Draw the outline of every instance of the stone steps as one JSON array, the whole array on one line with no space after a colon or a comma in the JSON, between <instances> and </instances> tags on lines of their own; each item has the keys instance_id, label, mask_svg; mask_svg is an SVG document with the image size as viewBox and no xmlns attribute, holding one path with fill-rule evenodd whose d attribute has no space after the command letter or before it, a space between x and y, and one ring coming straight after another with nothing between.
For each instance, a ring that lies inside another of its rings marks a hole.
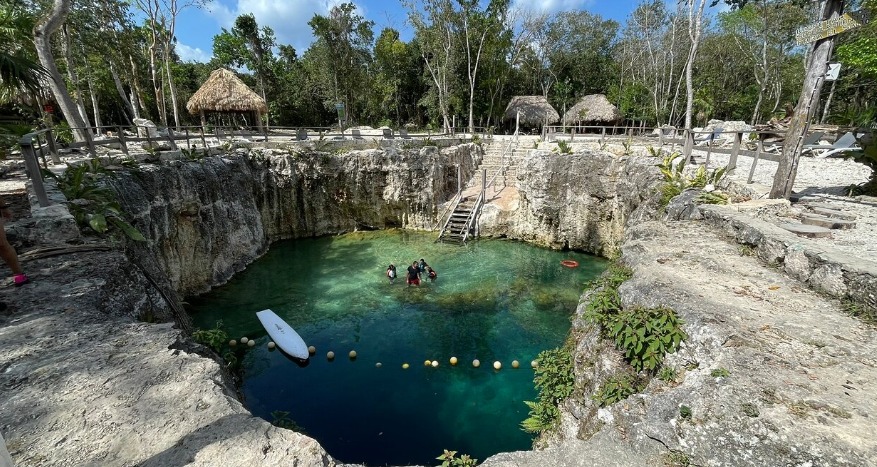
<instances>
[{"instance_id":1,"label":"stone steps","mask_svg":"<svg viewBox=\"0 0 877 467\"><path fill-rule=\"evenodd\" d=\"M856 227L856 223L852 221L842 219L838 219L815 214L803 214L801 218L801 223L808 225L818 226L830 229L851 229Z\"/></svg>"},{"instance_id":2,"label":"stone steps","mask_svg":"<svg viewBox=\"0 0 877 467\"><path fill-rule=\"evenodd\" d=\"M816 207L808 206L813 213L823 216L838 219L849 221L856 221L856 216L852 214L842 212L838 210L820 207Z\"/></svg>"},{"instance_id":3,"label":"stone steps","mask_svg":"<svg viewBox=\"0 0 877 467\"><path fill-rule=\"evenodd\" d=\"M782 223L777 226L783 229L804 237L815 238L822 238L831 237L831 229L819 226L802 224L792 223Z\"/></svg>"}]
</instances>

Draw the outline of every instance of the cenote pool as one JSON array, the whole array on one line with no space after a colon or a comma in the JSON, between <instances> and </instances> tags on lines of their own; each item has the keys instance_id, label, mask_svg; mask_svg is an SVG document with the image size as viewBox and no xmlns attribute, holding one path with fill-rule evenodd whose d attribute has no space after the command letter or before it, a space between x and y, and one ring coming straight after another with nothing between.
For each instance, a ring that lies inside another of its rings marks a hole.
<instances>
[{"instance_id":1,"label":"cenote pool","mask_svg":"<svg viewBox=\"0 0 877 467\"><path fill-rule=\"evenodd\" d=\"M535 399L530 363L540 351L562 345L569 329L571 316L585 283L603 271L606 262L584 254L555 252L512 241L479 240L464 247L434 243L435 234L401 231L379 231L274 243L268 253L224 286L189 301L196 326L208 330L220 320L231 338L249 337L258 343L243 354L242 389L247 407L256 415L282 426L292 421L304 432L318 440L332 456L343 462L377 465L439 464L435 459L446 448L483 460L494 453L530 449L532 437L519 428L529 411L523 401ZM269 339L254 313L268 307L286 320L317 352L303 368L267 346ZM407 265L423 257L438 273L438 280L408 288L404 281ZM391 284L384 275L390 262L397 266L400 278ZM571 269L559 265L562 259L575 259L581 266ZM438 368L424 366L425 359L439 361ZM493 370L493 361L502 362L502 371ZM325 356L330 349L337 357L331 362ZM350 349L358 352L355 361L348 358ZM453 355L460 360L455 367L448 362ZM512 360L520 361L521 369L512 369ZM471 365L475 358L483 362L478 369Z\"/></svg>"}]
</instances>

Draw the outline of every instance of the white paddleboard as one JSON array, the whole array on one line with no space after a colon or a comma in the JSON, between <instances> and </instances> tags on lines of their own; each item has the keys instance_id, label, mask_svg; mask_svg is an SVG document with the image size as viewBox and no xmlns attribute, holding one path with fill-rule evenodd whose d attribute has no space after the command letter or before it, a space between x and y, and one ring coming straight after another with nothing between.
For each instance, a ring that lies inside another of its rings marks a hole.
<instances>
[{"instance_id":1,"label":"white paddleboard","mask_svg":"<svg viewBox=\"0 0 877 467\"><path fill-rule=\"evenodd\" d=\"M256 314L261 323L277 346L283 351L292 357L304 360L308 359L309 355L308 348L303 340L296 331L270 309L266 309L258 312Z\"/></svg>"}]
</instances>

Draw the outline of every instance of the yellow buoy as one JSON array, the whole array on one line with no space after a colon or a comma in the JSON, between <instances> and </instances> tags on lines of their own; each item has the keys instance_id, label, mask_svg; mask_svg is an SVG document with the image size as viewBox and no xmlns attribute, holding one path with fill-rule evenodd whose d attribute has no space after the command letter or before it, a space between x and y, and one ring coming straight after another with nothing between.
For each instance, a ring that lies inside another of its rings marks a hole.
<instances>
[{"instance_id":1,"label":"yellow buoy","mask_svg":"<svg viewBox=\"0 0 877 467\"><path fill-rule=\"evenodd\" d=\"M512 367L516 369L519 368L519 362L517 360L513 360L512 363Z\"/></svg>"},{"instance_id":2,"label":"yellow buoy","mask_svg":"<svg viewBox=\"0 0 877 467\"><path fill-rule=\"evenodd\" d=\"M248 343L248 339L247 337L243 337L240 339L240 343L242 344L246 344Z\"/></svg>"},{"instance_id":3,"label":"yellow buoy","mask_svg":"<svg viewBox=\"0 0 877 467\"><path fill-rule=\"evenodd\" d=\"M535 369L536 367L537 369L538 364L536 360L532 360L531 363L531 367Z\"/></svg>"},{"instance_id":4,"label":"yellow buoy","mask_svg":"<svg viewBox=\"0 0 877 467\"><path fill-rule=\"evenodd\" d=\"M329 351L328 353L327 351L327 357L330 361L331 360L335 358L335 353L333 351Z\"/></svg>"},{"instance_id":5,"label":"yellow buoy","mask_svg":"<svg viewBox=\"0 0 877 467\"><path fill-rule=\"evenodd\" d=\"M273 341L271 343L270 341L267 345L269 349L274 349L276 345Z\"/></svg>"},{"instance_id":6,"label":"yellow buoy","mask_svg":"<svg viewBox=\"0 0 877 467\"><path fill-rule=\"evenodd\" d=\"M434 368L439 366L439 362L434 360L434 361L431 362L431 366Z\"/></svg>"},{"instance_id":7,"label":"yellow buoy","mask_svg":"<svg viewBox=\"0 0 877 467\"><path fill-rule=\"evenodd\" d=\"M407 363L403 363L402 366L403 369L408 369L410 365Z\"/></svg>"},{"instance_id":8,"label":"yellow buoy","mask_svg":"<svg viewBox=\"0 0 877 467\"><path fill-rule=\"evenodd\" d=\"M431 360L425 360L424 362L424 366L430 366L431 364Z\"/></svg>"},{"instance_id":9,"label":"yellow buoy","mask_svg":"<svg viewBox=\"0 0 877 467\"><path fill-rule=\"evenodd\" d=\"M355 350L351 350L349 353L349 358L352 359L356 359L357 355L357 354Z\"/></svg>"},{"instance_id":10,"label":"yellow buoy","mask_svg":"<svg viewBox=\"0 0 877 467\"><path fill-rule=\"evenodd\" d=\"M249 340L247 343L248 346L250 347L254 347L256 343L255 340Z\"/></svg>"},{"instance_id":11,"label":"yellow buoy","mask_svg":"<svg viewBox=\"0 0 877 467\"><path fill-rule=\"evenodd\" d=\"M496 360L493 364L493 366L496 370L500 370L502 366L501 362L497 361Z\"/></svg>"},{"instance_id":12,"label":"yellow buoy","mask_svg":"<svg viewBox=\"0 0 877 467\"><path fill-rule=\"evenodd\" d=\"M313 355L314 354L316 353L316 348L313 346L309 346L308 349L309 354Z\"/></svg>"},{"instance_id":13,"label":"yellow buoy","mask_svg":"<svg viewBox=\"0 0 877 467\"><path fill-rule=\"evenodd\" d=\"M380 368L382 367L382 363L381 362L377 362L375 366L377 367L375 368Z\"/></svg>"},{"instance_id":14,"label":"yellow buoy","mask_svg":"<svg viewBox=\"0 0 877 467\"><path fill-rule=\"evenodd\" d=\"M480 361L478 359L474 359L472 363L473 367L477 368L478 367L480 366Z\"/></svg>"},{"instance_id":15,"label":"yellow buoy","mask_svg":"<svg viewBox=\"0 0 877 467\"><path fill-rule=\"evenodd\" d=\"M451 357L450 359L450 363L451 365L455 365L459 362L458 361L457 357Z\"/></svg>"},{"instance_id":16,"label":"yellow buoy","mask_svg":"<svg viewBox=\"0 0 877 467\"><path fill-rule=\"evenodd\" d=\"M233 339L229 341L229 346L233 347L237 345L237 341Z\"/></svg>"}]
</instances>

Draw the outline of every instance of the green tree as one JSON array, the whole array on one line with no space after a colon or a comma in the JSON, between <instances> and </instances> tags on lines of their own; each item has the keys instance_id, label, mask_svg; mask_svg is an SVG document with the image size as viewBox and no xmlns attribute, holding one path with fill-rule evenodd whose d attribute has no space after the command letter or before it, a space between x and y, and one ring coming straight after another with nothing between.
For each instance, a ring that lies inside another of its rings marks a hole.
<instances>
[{"instance_id":1,"label":"green tree","mask_svg":"<svg viewBox=\"0 0 877 467\"><path fill-rule=\"evenodd\" d=\"M18 6L4 3L0 7L0 102L7 102L14 96L22 92L37 92L40 88L40 81L45 75L45 71L42 67L34 58L34 52L30 44L23 40L33 28L34 18Z\"/></svg>"},{"instance_id":2,"label":"green tree","mask_svg":"<svg viewBox=\"0 0 877 467\"><path fill-rule=\"evenodd\" d=\"M327 107L333 107L335 103L344 103L348 120L356 121L365 105L363 84L368 82L368 69L372 62L373 22L366 20L356 12L356 6L351 3L344 3L331 9L328 16L315 15L309 22L317 41L312 47L322 66L326 68L328 80L323 83Z\"/></svg>"}]
</instances>

